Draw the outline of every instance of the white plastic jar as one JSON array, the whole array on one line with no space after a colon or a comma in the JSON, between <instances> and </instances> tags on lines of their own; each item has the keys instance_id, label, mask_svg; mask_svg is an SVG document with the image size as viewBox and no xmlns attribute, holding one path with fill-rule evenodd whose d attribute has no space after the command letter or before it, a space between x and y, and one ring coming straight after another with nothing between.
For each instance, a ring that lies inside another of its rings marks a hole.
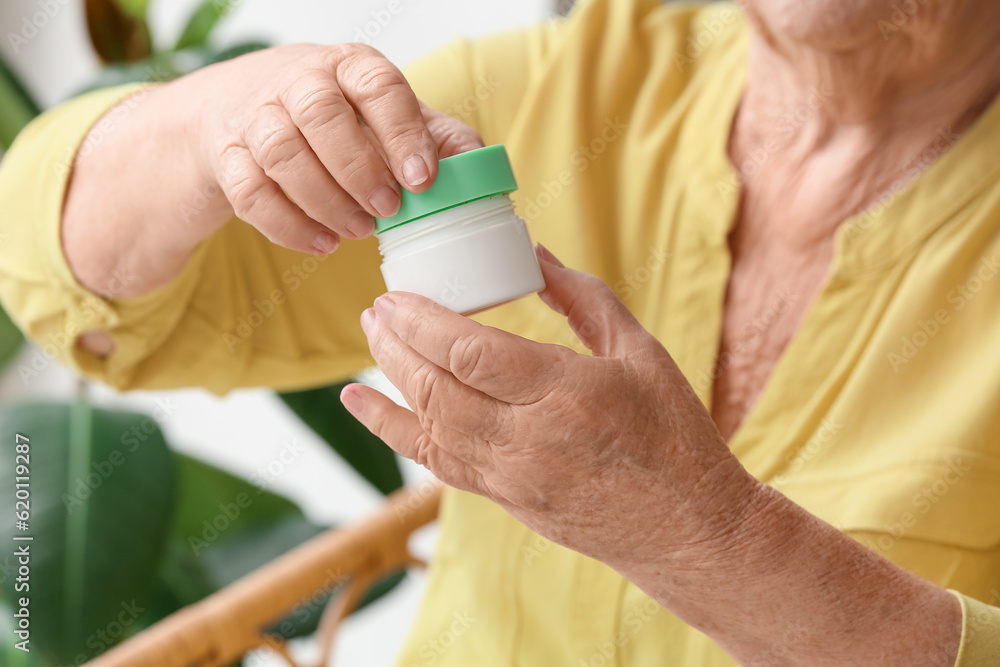
<instances>
[{"instance_id":1,"label":"white plastic jar","mask_svg":"<svg viewBox=\"0 0 1000 667\"><path fill-rule=\"evenodd\" d=\"M541 290L545 285L525 222L516 214L509 194L518 188L504 146L492 146L441 160L436 182L425 193L415 194L404 191L400 212L392 218L376 220L376 231L383 260L381 268L387 288L420 294L458 313L472 314Z\"/></svg>"}]
</instances>

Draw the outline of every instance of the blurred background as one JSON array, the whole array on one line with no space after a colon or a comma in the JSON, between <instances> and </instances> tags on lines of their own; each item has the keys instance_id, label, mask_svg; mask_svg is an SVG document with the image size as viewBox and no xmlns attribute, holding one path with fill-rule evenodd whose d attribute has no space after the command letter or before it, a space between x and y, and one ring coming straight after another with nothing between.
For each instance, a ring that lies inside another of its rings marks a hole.
<instances>
[{"instance_id":1,"label":"blurred background","mask_svg":"<svg viewBox=\"0 0 1000 667\"><path fill-rule=\"evenodd\" d=\"M265 476L268 491L291 500L312 526L326 527L361 517L381 503L384 495L338 455L324 426L299 419L286 402L267 390L239 391L220 399L198 390L163 393L134 392L123 396L103 387L86 387L86 400L98 410L128 410L154 419L171 450L212 465L242 480ZM566 9L551 0L507 0L501 3L475 3L464 0L359 0L348 2L325 0L229 0L230 11L212 32L209 43L216 50L251 41L279 44L302 42L329 43L359 41L362 35L400 66L459 36L473 37L545 20ZM4 0L0 5L0 55L41 109L50 108L97 82L103 67L89 36L84 0ZM351 617L337 641L335 664L391 665L402 643L422 593L424 581L422 573L412 573L390 594ZM76 378L26 343L5 363L0 381L0 405L5 409L29 401L43 400L71 404L81 396ZM191 15L203 4L195 0L151 0L145 10L155 49L171 49L190 24ZM433 527L417 535L416 554L428 558L434 541ZM412 485L428 473L408 462L401 463L402 477ZM245 661L249 665L285 664L273 656L261 652ZM364 379L385 390L392 391L376 373L366 373ZM390 20L378 20L390 4L400 9ZM320 401L321 394L306 398Z\"/></svg>"}]
</instances>

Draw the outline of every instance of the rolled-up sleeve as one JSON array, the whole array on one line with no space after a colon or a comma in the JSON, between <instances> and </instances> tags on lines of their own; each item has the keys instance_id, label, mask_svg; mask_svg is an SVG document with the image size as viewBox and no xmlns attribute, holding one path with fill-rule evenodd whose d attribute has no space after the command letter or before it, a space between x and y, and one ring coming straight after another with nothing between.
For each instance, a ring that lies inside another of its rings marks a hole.
<instances>
[{"instance_id":1,"label":"rolled-up sleeve","mask_svg":"<svg viewBox=\"0 0 1000 667\"><path fill-rule=\"evenodd\" d=\"M61 239L61 217L74 163L84 164L91 144L112 136L117 122L143 100L141 85L100 91L75 99L41 116L20 135L0 167L0 300L12 319L39 347L43 365L54 359L82 375L124 390L200 386L220 395L238 387L266 386L278 389L298 389L344 378L372 363L366 340L357 318L384 289L376 240L351 241L328 258L296 253L268 242L256 229L235 218L204 242L168 286L135 299L103 299L76 281L64 255ZM456 42L407 68L407 76L420 97L430 105L457 116L485 135L489 142L502 142L528 83L532 59L542 57L555 31L551 24L486 39L479 43ZM110 334L115 350L105 357L94 356L76 344L80 334L95 329ZM156 156L139 153L133 156L138 169L156 169ZM21 375L38 373L38 363L20 366ZM109 276L111 283L129 281L131 276Z\"/></svg>"},{"instance_id":2,"label":"rolled-up sleeve","mask_svg":"<svg viewBox=\"0 0 1000 667\"><path fill-rule=\"evenodd\" d=\"M78 283L64 258L60 236L63 206L74 163L112 132L120 114L128 114L144 93L143 86L133 85L99 91L79 98L43 116L23 131L0 165L0 200L3 204L0 243L0 299L14 322L35 342L46 359L54 359L86 375L101 376L112 384L124 384L124 373L161 344L179 322L198 280L200 259L196 254L187 264L182 274L163 288L137 299L103 300ZM115 354L100 359L83 351L75 344L79 334L97 329L113 334ZM41 370L37 362L23 366L17 371L28 376ZM125 283L129 276L111 276Z\"/></svg>"}]
</instances>

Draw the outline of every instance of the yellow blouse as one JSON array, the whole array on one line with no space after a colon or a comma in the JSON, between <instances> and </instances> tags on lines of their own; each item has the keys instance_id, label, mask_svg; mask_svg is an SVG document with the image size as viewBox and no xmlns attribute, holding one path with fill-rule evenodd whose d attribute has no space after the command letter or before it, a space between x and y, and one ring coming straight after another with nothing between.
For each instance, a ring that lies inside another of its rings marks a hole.
<instances>
[{"instance_id":1,"label":"yellow blouse","mask_svg":"<svg viewBox=\"0 0 1000 667\"><path fill-rule=\"evenodd\" d=\"M958 142L944 133L938 152L911 164L912 183L901 182L868 211L839 228L832 273L731 446L748 470L809 510L905 568L961 594L965 622L959 666L1000 665L1000 491L1000 183L1000 104L995 103ZM408 69L408 77L423 100L474 125L489 143L506 143L522 186L516 201L534 236L570 265L601 275L669 350L705 402L709 405L730 259L726 241L739 198L740 180L726 157L726 138L745 80L748 26L734 5L666 6L654 0L591 0L559 23L447 48ZM122 389L200 385L220 393L242 386L302 387L339 379L371 363L357 317L383 289L375 241L351 242L325 261L273 247L253 229L235 219L201 247L174 283L141 299L102 301L76 283L61 252L58 226L68 167L88 128L132 88L90 94L50 113L25 132L0 169L3 241L0 245L0 298L15 320L42 348L35 365L52 358ZM452 491L446 495L427 597L402 658L401 665L725 666L734 662L705 636L681 623L608 568L534 535L485 499ZM531 297L478 316L479 320L537 340L579 346L562 319ZM90 328L110 329L118 348L108 360L94 359L71 345L74 334Z\"/></svg>"}]
</instances>

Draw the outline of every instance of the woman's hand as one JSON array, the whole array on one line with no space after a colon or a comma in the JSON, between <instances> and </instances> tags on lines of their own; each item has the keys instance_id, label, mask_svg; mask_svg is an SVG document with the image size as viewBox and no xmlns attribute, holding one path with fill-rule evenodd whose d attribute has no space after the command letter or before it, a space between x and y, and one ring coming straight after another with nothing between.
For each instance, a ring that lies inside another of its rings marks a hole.
<instances>
[{"instance_id":1,"label":"woman's hand","mask_svg":"<svg viewBox=\"0 0 1000 667\"><path fill-rule=\"evenodd\" d=\"M661 344L638 323L612 291L599 278L562 267L546 250L539 251L548 288L540 294L549 306L567 317L570 325L595 356L580 355L562 346L540 344L473 322L414 294L391 293L380 298L361 318L372 353L389 380L401 390L413 412L404 409L370 388L350 384L341 397L348 409L399 453L424 465L447 484L491 498L533 530L561 544L613 565L636 559L665 561L681 556L703 558L726 545L745 513L754 509L757 485L731 454L703 405Z\"/></svg>"},{"instance_id":2,"label":"woman's hand","mask_svg":"<svg viewBox=\"0 0 1000 667\"><path fill-rule=\"evenodd\" d=\"M490 498L538 534L609 564L676 616L710 636L740 664L827 667L868 664L913 665L955 663L963 617L956 597L882 558L751 477L728 450L709 415L663 347L643 329L608 287L597 278L562 267L545 249L539 251L547 286L541 298L563 315L594 357L579 355L563 347L540 344L472 322L412 293L389 293L361 317L374 357L414 410L409 412L370 388L352 383L341 394L346 407L396 451L430 468L443 482Z\"/></svg>"},{"instance_id":3,"label":"woman's hand","mask_svg":"<svg viewBox=\"0 0 1000 667\"><path fill-rule=\"evenodd\" d=\"M170 83L139 92L95 126L74 164L62 222L63 251L78 281L104 297L138 297L169 283L180 271L197 246L230 220L234 212L276 244L310 254L328 254L338 248L340 237L361 238L373 233L373 215L394 215L400 203L400 183L415 193L429 188L436 177L439 159L483 145L475 130L420 103L399 70L377 51L360 44L332 46L298 45L264 50L200 70ZM83 345L97 354L107 354L110 342Z\"/></svg>"},{"instance_id":4,"label":"woman's hand","mask_svg":"<svg viewBox=\"0 0 1000 667\"><path fill-rule=\"evenodd\" d=\"M420 103L400 71L377 50L359 43L332 46L296 45L262 51L197 72L185 83L212 100L195 136L205 179L217 182L236 215L257 228L273 242L294 250L325 254L336 249L340 236L363 238L374 232L373 216L390 217L400 209L400 184L416 193L427 189L436 178L438 159L481 146L482 140L471 128Z\"/></svg>"}]
</instances>

